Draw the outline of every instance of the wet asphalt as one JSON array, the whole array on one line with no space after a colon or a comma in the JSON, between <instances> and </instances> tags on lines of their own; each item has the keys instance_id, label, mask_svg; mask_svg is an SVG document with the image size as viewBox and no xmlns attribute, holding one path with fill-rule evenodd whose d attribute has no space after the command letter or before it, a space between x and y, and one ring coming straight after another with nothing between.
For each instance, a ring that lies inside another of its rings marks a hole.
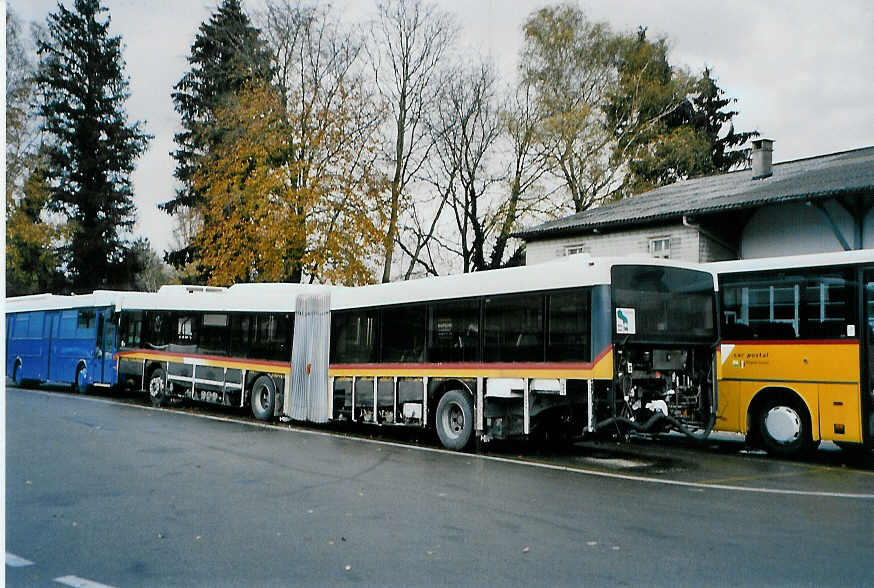
<instances>
[{"instance_id":1,"label":"wet asphalt","mask_svg":"<svg viewBox=\"0 0 874 588\"><path fill-rule=\"evenodd\" d=\"M285 426L261 427L235 411L193 409L147 410L141 400L107 394L83 397L62 392L6 389L6 552L31 564L5 568L8 586L52 586L58 578L73 577L112 586L385 585L411 586L528 585L871 585L874 574L874 464L869 456L853 457L826 443L814 456L799 461L776 460L745 448L742 439L722 435L700 446L678 437L588 442L557 448L528 443L488 444L469 454L443 453L429 436L361 429L350 432Z\"/></svg>"}]
</instances>

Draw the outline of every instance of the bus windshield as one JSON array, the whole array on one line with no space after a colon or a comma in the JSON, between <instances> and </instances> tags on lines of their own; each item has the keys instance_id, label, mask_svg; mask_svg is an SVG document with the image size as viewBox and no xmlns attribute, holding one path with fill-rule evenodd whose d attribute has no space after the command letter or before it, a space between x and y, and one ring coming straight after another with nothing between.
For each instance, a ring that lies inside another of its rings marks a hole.
<instances>
[{"instance_id":1,"label":"bus windshield","mask_svg":"<svg viewBox=\"0 0 874 588\"><path fill-rule=\"evenodd\" d=\"M665 266L619 265L613 267L611 272L613 300L617 321L633 316L633 325L617 325L614 331L618 338L628 337L634 341L673 342L698 342L715 339L714 306L715 295L712 275L705 272Z\"/></svg>"}]
</instances>

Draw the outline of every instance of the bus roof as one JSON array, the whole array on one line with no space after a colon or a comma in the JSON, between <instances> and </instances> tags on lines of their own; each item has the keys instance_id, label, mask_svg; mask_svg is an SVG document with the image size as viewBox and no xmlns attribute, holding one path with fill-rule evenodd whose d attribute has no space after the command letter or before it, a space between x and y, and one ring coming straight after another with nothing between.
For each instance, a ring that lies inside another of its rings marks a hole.
<instances>
[{"instance_id":1,"label":"bus roof","mask_svg":"<svg viewBox=\"0 0 874 588\"><path fill-rule=\"evenodd\" d=\"M706 268L720 274L787 269L793 269L809 267L837 266L864 263L874 263L874 249L857 250L799 255L724 261L704 264Z\"/></svg>"},{"instance_id":2,"label":"bus roof","mask_svg":"<svg viewBox=\"0 0 874 588\"><path fill-rule=\"evenodd\" d=\"M179 310L265 312L294 312L296 297L302 294L330 293L332 309L385 306L406 303L557 289L604 284L610 284L612 267L619 265L640 265L674 267L710 272L704 265L633 256L605 258L596 258L585 255L574 255L540 264L465 274L450 275L359 287L330 286L280 283L252 283L234 285L228 288L210 288L173 285L162 287L157 293L135 292L96 291L92 294L72 296L40 295L7 299L7 312L72 308L96 306L114 306L118 309L145 310Z\"/></svg>"},{"instance_id":3,"label":"bus roof","mask_svg":"<svg viewBox=\"0 0 874 588\"><path fill-rule=\"evenodd\" d=\"M528 292L603 284L610 285L612 267L619 265L649 265L684 268L707 271L700 265L643 257L593 257L580 253L539 264L479 272L427 278L332 291L332 309L380 306L420 301L441 300L478 296Z\"/></svg>"},{"instance_id":4,"label":"bus roof","mask_svg":"<svg viewBox=\"0 0 874 588\"><path fill-rule=\"evenodd\" d=\"M89 294L69 295L41 294L7 298L5 302L5 313L41 310L60 310L78 308L116 306L119 296L130 293L114 291L98 290Z\"/></svg>"}]
</instances>

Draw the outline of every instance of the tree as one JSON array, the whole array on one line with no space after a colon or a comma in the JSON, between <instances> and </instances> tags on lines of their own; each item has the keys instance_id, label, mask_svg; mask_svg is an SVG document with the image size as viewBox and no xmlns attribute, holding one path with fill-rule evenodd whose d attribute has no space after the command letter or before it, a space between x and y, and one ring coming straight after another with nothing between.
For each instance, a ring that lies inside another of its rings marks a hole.
<instances>
[{"instance_id":1,"label":"tree","mask_svg":"<svg viewBox=\"0 0 874 588\"><path fill-rule=\"evenodd\" d=\"M163 285L167 284L180 283L172 268L163 261L159 255L152 247L148 238L140 237L133 242L128 255L129 273L133 278L130 288L137 291L155 292Z\"/></svg>"},{"instance_id":2,"label":"tree","mask_svg":"<svg viewBox=\"0 0 874 588\"><path fill-rule=\"evenodd\" d=\"M390 112L390 123L387 129L383 157L390 167L389 178L388 226L383 238L384 257L383 261L382 282L390 282L392 262L400 214L410 196L409 185L421 168L433 144L433 138L429 136L426 121L427 111L435 97L438 86L437 68L454 39L456 28L448 13L440 11L435 5L425 4L420 0L389 0L378 4L378 18L371 31L372 55L375 83Z\"/></svg>"},{"instance_id":3,"label":"tree","mask_svg":"<svg viewBox=\"0 0 874 588\"><path fill-rule=\"evenodd\" d=\"M632 37L613 33L606 24L590 22L579 8L570 4L538 10L529 17L524 26L522 79L535 90L540 120L539 139L548 155L550 171L563 185L569 194L572 211L579 212L621 195L629 151L638 145L640 140L683 102L687 93L685 80L673 76L671 72L660 71L659 51L645 51L636 56L643 59L628 68L622 61ZM612 108L611 99L621 88L628 93L622 108ZM666 73L670 75L670 83L652 84Z\"/></svg>"},{"instance_id":4,"label":"tree","mask_svg":"<svg viewBox=\"0 0 874 588\"><path fill-rule=\"evenodd\" d=\"M194 188L193 178L205 156L225 139L223 134L218 132L214 123L216 110L234 99L234 95L253 80L268 81L272 75L271 58L258 29L251 25L249 17L244 13L239 0L224 0L207 22L201 24L188 58L190 68L175 86L172 96L174 108L180 115L182 130L173 137L178 147L172 154L177 163L174 175L181 184L174 198L159 206L170 215L188 209L183 218L189 218L201 202L201 193ZM168 255L168 260L178 267L197 262L197 252L190 241Z\"/></svg>"},{"instance_id":5,"label":"tree","mask_svg":"<svg viewBox=\"0 0 874 588\"><path fill-rule=\"evenodd\" d=\"M489 168L489 163L501 134L501 125L495 87L496 79L493 68L484 62L478 67L453 69L444 79L435 110L436 121L434 155L438 169L433 181L440 192L447 195L455 226L463 272L479 271L490 268L486 259L488 244L496 227L498 207L488 190L500 179Z\"/></svg>"},{"instance_id":6,"label":"tree","mask_svg":"<svg viewBox=\"0 0 874 588\"><path fill-rule=\"evenodd\" d=\"M548 215L553 211L549 192L538 188L542 179L549 169L549 152L539 139L539 127L541 122L530 85L522 82L501 114L503 132L510 145L510 157L506 179L507 198L500 211L501 218L492 251L490 268L524 265L524 245L520 244L506 257L506 251L520 220L533 214Z\"/></svg>"},{"instance_id":7,"label":"tree","mask_svg":"<svg viewBox=\"0 0 874 588\"><path fill-rule=\"evenodd\" d=\"M290 251L291 281L314 280L353 284L370 282L374 273L380 233L385 226L381 196L385 188L384 177L377 168L379 126L384 118L384 108L369 89L368 81L361 70L362 42L352 32L335 24L339 19L327 8L296 2L276 0L268 2L263 28L270 48L276 57L277 85L284 115L284 126L289 144L280 163L285 169L288 194L297 194L299 203L295 212L302 220L302 245Z\"/></svg>"},{"instance_id":8,"label":"tree","mask_svg":"<svg viewBox=\"0 0 874 588\"><path fill-rule=\"evenodd\" d=\"M723 89L718 86L709 68L705 68L698 83L697 93L692 100L694 111L692 119L694 128L707 137L710 145L710 164L705 173L721 173L736 169L746 164L748 157L748 149L733 149L746 143L749 139L760 136L758 130L750 131L736 132L732 120L739 112L735 110L723 110L730 104L738 102L736 98L727 98Z\"/></svg>"},{"instance_id":9,"label":"tree","mask_svg":"<svg viewBox=\"0 0 874 588\"><path fill-rule=\"evenodd\" d=\"M49 191L39 171L30 174L23 187L23 195L18 199L11 199L7 191L6 210L6 296L16 296L48 292L58 292L66 289L66 280L59 267L59 261L54 246L64 238L63 227L59 227L45 221L43 217L46 204L49 198Z\"/></svg>"},{"instance_id":10,"label":"tree","mask_svg":"<svg viewBox=\"0 0 874 588\"><path fill-rule=\"evenodd\" d=\"M238 281L299 281L303 271L313 280L353 284L369 281L371 270L367 264L367 245L378 240L379 230L372 222L373 212L369 202L380 188L369 184L367 173L344 177L312 168L313 160L292 156L300 150L286 119L282 96L275 86L260 84L248 87L238 94L236 102L216 110L216 127L228 138L215 147L193 176L193 186L201 192L203 202L200 208L203 225L195 240L211 284L225 285ZM345 171L345 153L337 150L330 159L332 167L339 172ZM320 153L326 151L324 143L311 143L308 148ZM345 103L350 119L356 116L351 103ZM311 141L332 141L332 135L326 134ZM335 119L338 132L342 134L343 122ZM330 115L338 119L345 111L336 110Z\"/></svg>"},{"instance_id":11,"label":"tree","mask_svg":"<svg viewBox=\"0 0 874 588\"><path fill-rule=\"evenodd\" d=\"M618 58L618 83L610 95L607 108L608 126L614 129L616 140L613 146L615 159L627 162L628 172L621 187L617 192L617 197L624 197L676 181L681 178L702 173L708 158L707 141L688 124L692 105L688 97L694 90L694 81L686 73L670 66L667 55L667 42L664 38L653 42L646 38L646 28L640 27L634 37L626 37L620 42ZM637 117L652 121L633 132L626 132Z\"/></svg>"},{"instance_id":12,"label":"tree","mask_svg":"<svg viewBox=\"0 0 874 588\"><path fill-rule=\"evenodd\" d=\"M129 245L124 236L135 223L135 208L130 177L136 161L145 150L151 137L143 132L141 122L128 123L125 107L129 94L121 50L121 38L109 35L110 19L97 20L106 9L96 0L75 0L72 12L59 3L57 12L50 14L47 22L48 36L38 41L40 60L36 81L38 85L38 111L44 122L46 158L44 176L49 189L48 208L66 218L69 225L69 243L62 246L60 252L75 291L88 291L101 287L109 287L126 277L118 275Z\"/></svg>"},{"instance_id":13,"label":"tree","mask_svg":"<svg viewBox=\"0 0 874 588\"><path fill-rule=\"evenodd\" d=\"M31 105L35 95L34 65L28 55L27 41L23 34L20 21L12 10L8 9L6 16L6 63L7 67L6 88L6 292L8 297L64 289L64 279L59 269L59 260L54 249L64 235L59 227L47 221L45 211L48 195L43 176L38 169L40 161L38 148L39 134L39 118Z\"/></svg>"},{"instance_id":14,"label":"tree","mask_svg":"<svg viewBox=\"0 0 874 588\"><path fill-rule=\"evenodd\" d=\"M746 142L755 132L735 133L731 120L738 112L721 110L732 101L722 97L723 92L715 83L707 69L697 81L668 64L666 40L650 41L646 38L646 28L640 28L635 38L626 39L620 50L619 69L619 84L610 97L607 113L611 123L631 118L635 109L645 118L664 111L664 116L653 118L653 123L632 134L623 134L623 125L615 125L618 140L614 145L614 157L628 160L628 173L620 192L623 196L642 192L686 178L728 171L746 161L746 151L730 149ZM685 88L688 96L679 102L673 98ZM720 137L726 124L730 127L724 136Z\"/></svg>"}]
</instances>

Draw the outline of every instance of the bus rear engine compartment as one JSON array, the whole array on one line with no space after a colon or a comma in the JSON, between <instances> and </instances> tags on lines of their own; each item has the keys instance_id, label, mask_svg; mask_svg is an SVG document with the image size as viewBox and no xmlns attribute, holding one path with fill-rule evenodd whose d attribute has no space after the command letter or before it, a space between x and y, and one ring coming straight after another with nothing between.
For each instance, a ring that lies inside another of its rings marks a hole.
<instances>
[{"instance_id":1,"label":"bus rear engine compartment","mask_svg":"<svg viewBox=\"0 0 874 588\"><path fill-rule=\"evenodd\" d=\"M666 348L641 345L628 345L617 349L615 357L615 377L606 404L599 410L597 430L611 429L621 432L658 433L673 429L695 439L703 439L708 436L715 420L715 405L713 389L712 352L709 346L693 346L682 348Z\"/></svg>"}]
</instances>

